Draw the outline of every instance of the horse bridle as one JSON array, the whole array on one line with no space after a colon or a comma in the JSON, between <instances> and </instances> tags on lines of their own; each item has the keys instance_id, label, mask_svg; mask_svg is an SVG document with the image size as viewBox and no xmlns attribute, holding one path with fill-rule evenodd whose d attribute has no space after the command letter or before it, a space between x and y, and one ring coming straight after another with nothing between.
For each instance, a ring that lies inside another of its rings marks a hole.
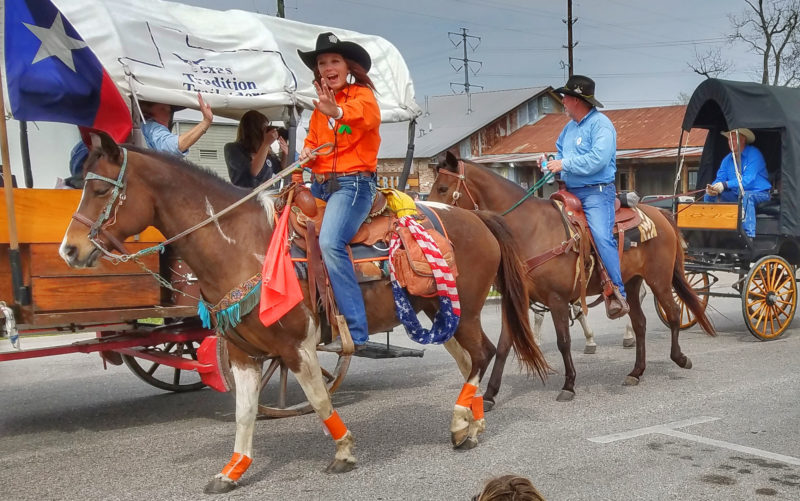
<instances>
[{"instance_id":1,"label":"horse bridle","mask_svg":"<svg viewBox=\"0 0 800 501\"><path fill-rule=\"evenodd\" d=\"M458 172L453 172L447 169L439 169L439 174L445 174L458 178L456 187L452 195L452 200L451 205L456 206L458 201L461 197L462 194L460 190L463 185L464 191L474 206L474 210L479 210L479 207L475 199L471 193L467 184L464 169L464 164L462 160L458 160Z\"/></svg>"},{"instance_id":2,"label":"horse bridle","mask_svg":"<svg viewBox=\"0 0 800 501\"><path fill-rule=\"evenodd\" d=\"M128 254L126 247L122 242L107 231L107 228L113 225L116 221L116 212L123 204L126 198L126 186L124 177L126 171L128 156L127 148L120 148L123 153L123 161L120 168L120 172L115 180L92 172L88 172L85 177L85 181L98 180L110 183L113 187L112 193L110 198L101 212L97 220L93 221L89 218L77 212L72 215L72 219L89 227L89 240L99 249L107 254L108 252L97 238L98 236L102 236L115 248L124 254ZM114 219L110 220L113 208L114 212Z\"/></svg>"}]
</instances>

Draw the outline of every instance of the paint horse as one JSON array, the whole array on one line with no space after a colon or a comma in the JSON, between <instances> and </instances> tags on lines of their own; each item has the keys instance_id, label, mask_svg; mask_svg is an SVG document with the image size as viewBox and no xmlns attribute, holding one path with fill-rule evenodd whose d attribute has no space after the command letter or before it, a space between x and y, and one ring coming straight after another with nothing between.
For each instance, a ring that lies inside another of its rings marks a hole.
<instances>
[{"instance_id":1,"label":"paint horse","mask_svg":"<svg viewBox=\"0 0 800 501\"><path fill-rule=\"evenodd\" d=\"M624 385L637 385L645 369L645 336L646 320L642 311L640 289L643 280L647 283L665 312L671 334L670 358L680 367L688 369L692 366L690 359L682 352L678 342L680 318L680 309L673 299L673 288L709 335L716 334L697 295L685 279L684 266L683 240L673 220L658 208L642 205L640 209L654 222L657 236L625 251L621 260L622 275L630 309L629 317L635 334L636 356L634 367L624 381ZM529 301L544 304L551 312L565 369L565 382L556 400L567 401L574 399L575 370L570 352L569 305L580 298L576 264L578 253L567 251L527 270ZM437 166L438 173L428 200L447 202L455 206L503 213L525 197L526 191L518 185L474 163L460 160L449 152ZM524 254L529 259L547 255L553 249L558 248L569 239L559 212L549 200L531 197L503 216ZM501 331L495 362L484 398L486 405L492 405L501 383L503 369L509 348L507 333ZM602 289L596 267L588 282L587 295L601 294Z\"/></svg>"},{"instance_id":2,"label":"paint horse","mask_svg":"<svg viewBox=\"0 0 800 501\"><path fill-rule=\"evenodd\" d=\"M152 225L170 239L245 196L248 192L231 185L214 174L176 158L130 146L120 147L106 134L100 134L100 145L91 152L84 165L85 180L82 200L60 247L60 254L71 267L91 267L108 248ZM495 278L503 296L503 322L524 367L544 378L549 367L534 341L528 320L523 265L503 220L496 215L476 213L439 204L432 204L444 225L456 251L456 268L470 271L459 276L456 283L462 311L459 327L446 345L466 380L451 419L451 440L456 448L473 448L485 426L482 401L477 389L495 349L481 328L479 315ZM308 282L301 281L305 299L269 328L261 324L256 313L245 315L234 329L236 337L226 336L236 388L236 431L233 458L206 486L206 492L219 493L233 489L253 459L253 438L262 366L261 355L279 356L296 377L309 402L333 436L336 451L327 471L335 474L355 468L354 436L333 408L321 372L316 351L321 333L315 306L309 303ZM261 271L264 251L273 234L275 215L274 199L262 193L259 199L246 202L231 213L171 243L197 276L205 300L212 304ZM398 324L391 287L386 279L362 285L369 327L374 332L384 332ZM411 297L413 308L433 317L440 306L437 298Z\"/></svg>"}]
</instances>

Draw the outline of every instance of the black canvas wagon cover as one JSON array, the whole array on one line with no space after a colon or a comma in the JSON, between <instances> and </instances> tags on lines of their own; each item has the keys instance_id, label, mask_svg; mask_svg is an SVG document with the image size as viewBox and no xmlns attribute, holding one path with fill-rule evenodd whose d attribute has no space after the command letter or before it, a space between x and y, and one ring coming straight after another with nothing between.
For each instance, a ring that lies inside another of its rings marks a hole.
<instances>
[{"instance_id":1,"label":"black canvas wagon cover","mask_svg":"<svg viewBox=\"0 0 800 501\"><path fill-rule=\"evenodd\" d=\"M774 188L779 190L781 208L780 227L782 233L791 236L800 236L800 89L717 79L707 79L698 86L687 105L682 127L686 131L696 128L708 129L709 133L706 140L698 174L696 188L700 189L713 180L722 159L729 151L726 140L719 132L744 127L753 130L756 135L756 145L764 155Z\"/></svg>"}]
</instances>

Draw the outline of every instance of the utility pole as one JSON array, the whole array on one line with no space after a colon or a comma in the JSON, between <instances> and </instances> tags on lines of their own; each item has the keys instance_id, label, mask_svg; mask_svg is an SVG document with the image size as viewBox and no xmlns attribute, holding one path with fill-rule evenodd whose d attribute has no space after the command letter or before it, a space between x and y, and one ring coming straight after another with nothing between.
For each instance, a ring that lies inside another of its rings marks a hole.
<instances>
[{"instance_id":1,"label":"utility pole","mask_svg":"<svg viewBox=\"0 0 800 501\"><path fill-rule=\"evenodd\" d=\"M277 17L281 18L285 18L284 5L284 0L277 0Z\"/></svg>"},{"instance_id":2,"label":"utility pole","mask_svg":"<svg viewBox=\"0 0 800 501\"><path fill-rule=\"evenodd\" d=\"M469 44L473 53L480 43L481 38L479 37L468 35L466 28L461 28L461 33L448 32L448 36L455 47L463 44L463 59L451 57L449 58L451 66L456 72L460 72L463 67L464 73L464 84L450 82L451 91L455 92L453 85L463 87L464 92L467 96L467 114L472 113L471 104L470 87L478 87L483 90L483 86L472 84L469 83L470 62L479 64L477 69L472 71L475 76L482 66L482 62L469 59L467 55L467 45ZM453 65L453 60L461 61L462 65L457 68ZM462 39L457 42L453 40L452 36L460 37ZM471 39L478 40L473 47Z\"/></svg>"},{"instance_id":3,"label":"utility pole","mask_svg":"<svg viewBox=\"0 0 800 501\"><path fill-rule=\"evenodd\" d=\"M568 49L568 73L569 77L573 76L574 69L573 62L573 48L578 44L577 42L573 43L573 26L579 19L572 19L572 0L567 0L567 19L562 19L563 23L567 24L568 44L562 47Z\"/></svg>"}]
</instances>

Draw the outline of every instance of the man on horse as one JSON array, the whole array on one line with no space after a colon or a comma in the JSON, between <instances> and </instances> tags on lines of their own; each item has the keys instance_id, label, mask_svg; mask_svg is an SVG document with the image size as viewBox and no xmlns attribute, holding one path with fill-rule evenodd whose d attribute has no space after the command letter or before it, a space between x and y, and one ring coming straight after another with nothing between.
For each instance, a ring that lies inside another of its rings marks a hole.
<instances>
[{"instance_id":1,"label":"man on horse","mask_svg":"<svg viewBox=\"0 0 800 501\"><path fill-rule=\"evenodd\" d=\"M615 215L616 131L611 121L596 109L604 106L594 98L595 82L586 76L573 75L563 87L554 91L563 95L563 107L571 120L564 128L558 138L556 159L546 163L546 169L553 173L560 172L568 191L580 199L600 259L613 285L607 301L607 313L610 318L618 318L627 314L629 309L621 276L619 254L613 235L613 228Z\"/></svg>"}]
</instances>

